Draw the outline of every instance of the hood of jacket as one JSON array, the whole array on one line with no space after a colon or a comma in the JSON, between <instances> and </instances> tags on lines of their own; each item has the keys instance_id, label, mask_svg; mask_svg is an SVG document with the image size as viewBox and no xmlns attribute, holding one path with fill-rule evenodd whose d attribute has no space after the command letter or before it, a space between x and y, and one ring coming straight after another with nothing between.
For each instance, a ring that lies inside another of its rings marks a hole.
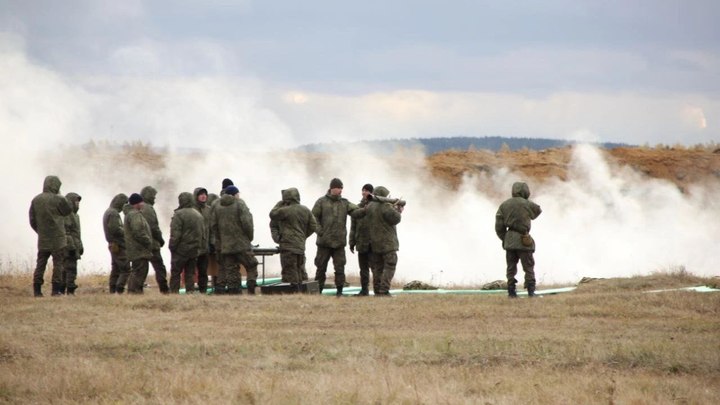
<instances>
[{"instance_id":1,"label":"hood of jacket","mask_svg":"<svg viewBox=\"0 0 720 405\"><path fill-rule=\"evenodd\" d=\"M58 176L50 175L44 179L43 192L49 192L57 195L60 191L61 185L62 184Z\"/></svg>"},{"instance_id":2,"label":"hood of jacket","mask_svg":"<svg viewBox=\"0 0 720 405\"><path fill-rule=\"evenodd\" d=\"M236 198L235 196L227 194L225 194L220 197L220 204L223 206L227 206L231 205L235 202Z\"/></svg>"},{"instance_id":3,"label":"hood of jacket","mask_svg":"<svg viewBox=\"0 0 720 405\"><path fill-rule=\"evenodd\" d=\"M146 186L141 190L140 194L143 198L146 204L154 205L157 193L157 190L151 186Z\"/></svg>"},{"instance_id":4,"label":"hood of jacket","mask_svg":"<svg viewBox=\"0 0 720 405\"><path fill-rule=\"evenodd\" d=\"M219 199L219 197L218 195L214 193L209 193L211 194L208 194L207 204L208 206L212 206L212 205L215 201Z\"/></svg>"},{"instance_id":5,"label":"hood of jacket","mask_svg":"<svg viewBox=\"0 0 720 405\"><path fill-rule=\"evenodd\" d=\"M122 211L124 215L128 215L129 212L132 211L133 207L129 203L125 203L122 208Z\"/></svg>"},{"instance_id":6,"label":"hood of jacket","mask_svg":"<svg viewBox=\"0 0 720 405\"><path fill-rule=\"evenodd\" d=\"M81 201L82 197L78 194L73 192L71 192L66 195L66 198L69 202L71 206L74 213L77 213L79 209L79 204L77 204Z\"/></svg>"},{"instance_id":7,"label":"hood of jacket","mask_svg":"<svg viewBox=\"0 0 720 405\"><path fill-rule=\"evenodd\" d=\"M128 202L128 197L125 193L120 193L113 197L109 207L118 210L119 213L123 210L123 206Z\"/></svg>"},{"instance_id":8,"label":"hood of jacket","mask_svg":"<svg viewBox=\"0 0 720 405\"><path fill-rule=\"evenodd\" d=\"M289 205L294 204L299 204L300 202L300 196L299 192L297 188L289 188L281 191L283 192L281 192L283 202Z\"/></svg>"},{"instance_id":9,"label":"hood of jacket","mask_svg":"<svg viewBox=\"0 0 720 405\"><path fill-rule=\"evenodd\" d=\"M191 193L187 192L183 192L179 194L178 199L178 204L179 204L177 209L188 208L192 208L193 206L193 196Z\"/></svg>"},{"instance_id":10,"label":"hood of jacket","mask_svg":"<svg viewBox=\"0 0 720 405\"><path fill-rule=\"evenodd\" d=\"M387 197L389 194L389 190L383 186L379 186L374 189L374 195L376 195L382 197Z\"/></svg>"},{"instance_id":11,"label":"hood of jacket","mask_svg":"<svg viewBox=\"0 0 720 405\"><path fill-rule=\"evenodd\" d=\"M526 183L522 182L515 182L512 187L512 197L520 197L526 199L528 199L530 195L530 191L528 186Z\"/></svg>"},{"instance_id":12,"label":"hood of jacket","mask_svg":"<svg viewBox=\"0 0 720 405\"><path fill-rule=\"evenodd\" d=\"M198 187L194 189L193 194L193 202L197 207L201 208L207 205L210 205L209 202L209 195L206 189L202 187ZM202 193L200 192L204 192L208 197L206 201L207 202L202 202L198 201L198 196Z\"/></svg>"}]
</instances>

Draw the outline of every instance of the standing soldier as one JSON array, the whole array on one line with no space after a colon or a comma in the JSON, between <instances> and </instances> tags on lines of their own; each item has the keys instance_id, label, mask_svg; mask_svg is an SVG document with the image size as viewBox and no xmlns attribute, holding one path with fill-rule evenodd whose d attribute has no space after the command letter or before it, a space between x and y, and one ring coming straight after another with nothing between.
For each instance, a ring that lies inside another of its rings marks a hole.
<instances>
[{"instance_id":1,"label":"standing soldier","mask_svg":"<svg viewBox=\"0 0 720 405\"><path fill-rule=\"evenodd\" d=\"M208 225L209 231L208 238L209 236L208 257L208 268L207 272L209 281L212 285L214 289L219 272L219 258L218 260L219 253L217 250L217 245L214 234L212 232L211 222L214 203L219 200L219 196L214 193L209 193L206 204L209 208L208 210L210 219L210 223Z\"/></svg>"},{"instance_id":2,"label":"standing soldier","mask_svg":"<svg viewBox=\"0 0 720 405\"><path fill-rule=\"evenodd\" d=\"M140 194L133 193L128 200L128 204L124 208L125 219L124 224L124 231L127 250L127 256L131 264L131 272L128 284L128 293L141 294L143 293L144 284L149 270L149 262L153 256L153 248L154 244L150 227L142 212L144 203L143 198Z\"/></svg>"},{"instance_id":3,"label":"standing soldier","mask_svg":"<svg viewBox=\"0 0 720 405\"><path fill-rule=\"evenodd\" d=\"M530 297L534 297L536 282L534 272L534 263L533 253L535 249L535 242L529 234L531 227L531 221L539 216L542 211L539 205L529 200L530 192L528 185L523 182L515 182L512 187L512 197L501 204L496 214L495 229L497 235L503 242L503 248L506 252L506 259L507 267L506 274L508 282L508 294L510 298L517 298L516 287L517 262L521 261L525 276L525 287Z\"/></svg>"},{"instance_id":4,"label":"standing soldier","mask_svg":"<svg viewBox=\"0 0 720 405\"><path fill-rule=\"evenodd\" d=\"M280 251L282 281L290 283L299 287L307 277L305 266L306 259L305 255L306 241L316 230L316 221L309 208L300 204L300 194L296 187L281 191L282 199L271 211L269 215L271 219L271 231L275 222L276 228L272 231L277 233L277 243L279 243Z\"/></svg>"},{"instance_id":5,"label":"standing soldier","mask_svg":"<svg viewBox=\"0 0 720 405\"><path fill-rule=\"evenodd\" d=\"M119 193L113 198L108 208L103 215L103 225L105 238L108 243L108 247L111 254L111 270L109 280L109 293L123 293L129 277L130 271L126 250L123 223L120 216L124 204L128 201L128 197L123 193Z\"/></svg>"},{"instance_id":6,"label":"standing soldier","mask_svg":"<svg viewBox=\"0 0 720 405\"><path fill-rule=\"evenodd\" d=\"M155 276L160 292L166 294L169 290L167 280L167 271L160 250L165 244L154 207L155 199L156 201L157 190L151 186L147 186L142 189L140 194L144 202L142 213L150 227L152 235L153 242L151 263L155 272Z\"/></svg>"},{"instance_id":7,"label":"standing soldier","mask_svg":"<svg viewBox=\"0 0 720 405\"><path fill-rule=\"evenodd\" d=\"M58 177L50 175L44 179L43 192L32 199L29 211L29 218L30 226L38 234L38 249L36 266L33 276L34 297L42 297L42 286L48 259L52 256L53 261L52 284L52 295L61 295L60 289L62 280L64 253L67 242L63 217L68 215L72 212L72 208L65 197L59 194L62 183Z\"/></svg>"},{"instance_id":8,"label":"standing soldier","mask_svg":"<svg viewBox=\"0 0 720 405\"><path fill-rule=\"evenodd\" d=\"M356 211L358 207L341 196L343 188L343 182L337 178L333 178L330 183L329 189L326 195L317 200L312 210L317 223L317 253L315 259L316 272L315 279L318 283L321 293L324 288L328 263L332 257L335 274L335 283L337 290L336 295L341 297L345 281L344 269L346 261L345 247L347 243L347 216Z\"/></svg>"},{"instance_id":9,"label":"standing soldier","mask_svg":"<svg viewBox=\"0 0 720 405\"><path fill-rule=\"evenodd\" d=\"M395 273L398 259L399 242L397 236L396 225L401 222L401 215L404 208L403 204L386 202L370 197L372 199L367 208L367 216L364 220L368 222L370 241L370 247L373 275L374 280L380 279L378 290L374 293L378 296L390 296L391 283ZM374 189L374 195L385 199L389 194L389 190L382 185Z\"/></svg>"},{"instance_id":10,"label":"standing soldier","mask_svg":"<svg viewBox=\"0 0 720 405\"><path fill-rule=\"evenodd\" d=\"M224 189L224 195L213 206L211 222L216 241L219 245L221 259L219 276L215 288L215 294L229 294L236 295L241 293L241 276L239 266L243 265L247 271L247 286L249 294L255 294L258 261L252 253L252 242L254 235L253 217L245 203L239 196L239 189L232 184Z\"/></svg>"},{"instance_id":11,"label":"standing soldier","mask_svg":"<svg viewBox=\"0 0 720 405\"><path fill-rule=\"evenodd\" d=\"M206 293L208 284L208 270L210 250L210 238L210 223L211 211L208 200L208 193L206 189L199 187L194 190L195 208L200 213L203 218L204 229L197 259L198 289L202 293Z\"/></svg>"},{"instance_id":12,"label":"standing soldier","mask_svg":"<svg viewBox=\"0 0 720 405\"><path fill-rule=\"evenodd\" d=\"M192 293L194 289L194 274L198 255L202 243L206 242L204 221L203 217L194 207L192 194L188 192L182 192L178 197L179 206L175 211L171 220L171 229L169 247L172 256L171 263L170 293L179 293L181 275L184 270L184 280L187 293Z\"/></svg>"},{"instance_id":13,"label":"standing soldier","mask_svg":"<svg viewBox=\"0 0 720 405\"><path fill-rule=\"evenodd\" d=\"M79 209L79 205L82 198L76 193L72 192L65 195L72 208L72 213L65 217L65 227L67 238L67 243L65 259L63 269L61 290L62 294L66 291L68 295L73 295L78 286L74 283L77 277L77 263L84 251L81 236L80 218L77 213Z\"/></svg>"},{"instance_id":14,"label":"standing soldier","mask_svg":"<svg viewBox=\"0 0 720 405\"><path fill-rule=\"evenodd\" d=\"M351 218L351 224L349 240L349 247L351 254L357 251L358 257L358 263L360 271L361 287L361 291L356 295L361 296L369 296L369 290L370 266L369 259L369 235L367 223L364 218ZM365 184L361 189L362 198L358 206L360 209L368 205L368 196L373 193L374 187L370 184ZM373 290L377 295L380 281L377 277L373 277Z\"/></svg>"}]
</instances>

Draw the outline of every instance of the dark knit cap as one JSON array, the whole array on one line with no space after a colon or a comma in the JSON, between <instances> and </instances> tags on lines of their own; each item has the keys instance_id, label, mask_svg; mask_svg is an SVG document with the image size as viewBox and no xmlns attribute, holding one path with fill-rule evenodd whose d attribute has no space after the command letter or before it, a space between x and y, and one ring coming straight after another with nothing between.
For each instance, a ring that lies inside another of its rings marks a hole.
<instances>
[{"instance_id":1,"label":"dark knit cap","mask_svg":"<svg viewBox=\"0 0 720 405\"><path fill-rule=\"evenodd\" d=\"M235 195L239 193L239 189L235 186L233 185L231 185L225 188L225 194L232 195L234 196Z\"/></svg>"},{"instance_id":2,"label":"dark knit cap","mask_svg":"<svg viewBox=\"0 0 720 405\"><path fill-rule=\"evenodd\" d=\"M366 190L372 193L374 189L373 185L368 183L369 184L365 184L362 188L362 190Z\"/></svg>"},{"instance_id":3,"label":"dark knit cap","mask_svg":"<svg viewBox=\"0 0 720 405\"><path fill-rule=\"evenodd\" d=\"M330 189L337 188L343 188L343 184L341 180L338 178L333 178L330 183Z\"/></svg>"},{"instance_id":4,"label":"dark knit cap","mask_svg":"<svg viewBox=\"0 0 720 405\"><path fill-rule=\"evenodd\" d=\"M144 201L143 197L139 194L138 193L134 193L129 197L128 202L130 205L134 205Z\"/></svg>"},{"instance_id":5,"label":"dark knit cap","mask_svg":"<svg viewBox=\"0 0 720 405\"><path fill-rule=\"evenodd\" d=\"M224 178L222 182L222 189L224 189L228 187L229 186L234 185L233 181L231 179L227 178Z\"/></svg>"}]
</instances>

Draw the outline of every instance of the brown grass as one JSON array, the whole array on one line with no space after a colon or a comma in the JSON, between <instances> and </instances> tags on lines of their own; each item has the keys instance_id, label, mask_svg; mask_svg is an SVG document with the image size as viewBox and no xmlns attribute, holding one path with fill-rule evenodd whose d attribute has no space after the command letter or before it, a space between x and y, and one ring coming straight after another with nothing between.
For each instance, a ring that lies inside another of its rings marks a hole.
<instances>
[{"instance_id":1,"label":"brown grass","mask_svg":"<svg viewBox=\"0 0 720 405\"><path fill-rule=\"evenodd\" d=\"M154 290L141 297L100 294L102 277L82 278L77 297L31 299L28 276L0 276L3 326L0 330L0 402L15 403L339 403L451 403L540 403L544 404L611 403L649 404L668 403L713 404L720 396L720 294L680 292L646 294L640 291L674 285L691 285L702 280L674 274L618 280L599 280L580 287L577 292L535 299L509 300L502 296L398 296L392 299L306 296L213 297L209 296L161 296Z\"/></svg>"}]
</instances>

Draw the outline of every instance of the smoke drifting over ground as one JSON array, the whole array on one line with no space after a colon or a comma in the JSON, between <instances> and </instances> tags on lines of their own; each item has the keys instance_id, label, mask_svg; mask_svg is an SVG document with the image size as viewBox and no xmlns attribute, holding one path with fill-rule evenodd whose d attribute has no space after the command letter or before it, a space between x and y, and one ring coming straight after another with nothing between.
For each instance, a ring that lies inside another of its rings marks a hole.
<instances>
[{"instance_id":1,"label":"smoke drifting over ground","mask_svg":"<svg viewBox=\"0 0 720 405\"><path fill-rule=\"evenodd\" d=\"M1 271L33 269L36 238L28 224L27 213L31 198L41 191L44 177L49 174L61 176L63 194L73 191L83 196L80 212L86 254L80 263L81 273L109 273L109 256L102 232L101 216L115 194L138 192L144 185L152 185L160 191L156 205L161 227L167 238L172 210L177 207L177 194L202 186L217 194L223 177L234 179L255 218L255 244L271 246L267 215L285 187L298 187L304 204L310 207L327 189L330 179L337 176L345 182L344 196L356 203L363 183L387 186L392 195L409 201L398 230L400 245L397 278L406 281L417 279L441 285L474 284L504 278L504 253L493 229L497 205L509 195L513 181L524 180L520 174L498 169L492 178L466 178L459 191L451 191L431 178L423 155L408 150L389 155L369 150L350 150L320 157L297 154L283 148L295 141L291 129L271 111L260 107L253 101L263 93L254 83L203 79L141 82L96 78L81 85L28 62L15 50L2 49L0 60L0 128L4 147L0 152L6 201L0 235L3 251ZM612 167L592 146L577 146L568 181L551 180L538 184L529 181L532 197L543 209L543 213L533 224L533 234L538 244L536 273L541 284L575 282L584 276L603 277L638 275L680 266L699 276L716 275L720 254L714 236L720 234L718 185L695 188L685 195L669 183L644 178L630 170ZM137 138L168 146L159 161L146 162L115 158L122 150L91 150L60 145L77 145L89 139L112 139L114 133L137 133ZM315 236L308 239L308 272L314 273ZM356 257L348 253L348 273L357 274ZM279 273L278 257L268 259L268 269ZM199 153L186 152L186 146L197 146Z\"/></svg>"}]
</instances>

